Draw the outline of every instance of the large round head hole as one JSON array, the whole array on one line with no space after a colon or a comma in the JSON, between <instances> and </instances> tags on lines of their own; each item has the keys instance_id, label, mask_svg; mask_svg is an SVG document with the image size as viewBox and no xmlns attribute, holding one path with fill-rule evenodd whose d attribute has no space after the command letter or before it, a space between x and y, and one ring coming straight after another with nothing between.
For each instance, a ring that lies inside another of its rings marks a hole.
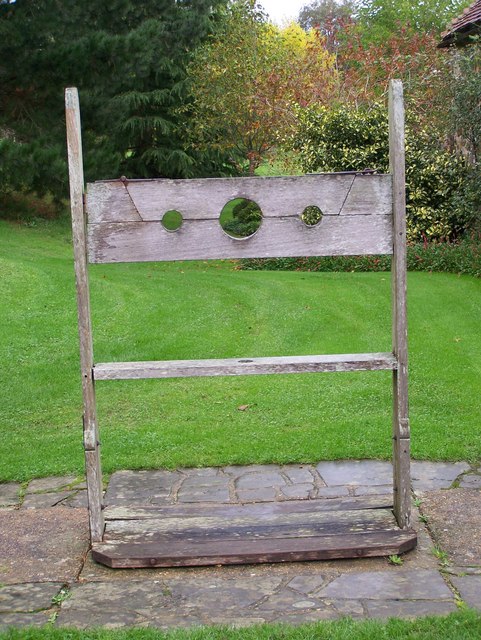
<instances>
[{"instance_id":1,"label":"large round head hole","mask_svg":"<svg viewBox=\"0 0 481 640\"><path fill-rule=\"evenodd\" d=\"M321 210L318 206L314 205L308 205L304 210L301 215L302 221L308 226L315 226L321 222L323 215Z\"/></svg>"},{"instance_id":2,"label":"large round head hole","mask_svg":"<svg viewBox=\"0 0 481 640\"><path fill-rule=\"evenodd\" d=\"M260 227L262 220L262 212L259 206L254 202L247 199L240 198L229 201L223 208L220 217L220 223L225 233L233 238L245 238L254 234Z\"/></svg>"},{"instance_id":3,"label":"large round head hole","mask_svg":"<svg viewBox=\"0 0 481 640\"><path fill-rule=\"evenodd\" d=\"M163 215L162 220L162 224L164 228L168 231L176 231L181 227L183 220L181 213L175 210L169 210Z\"/></svg>"}]
</instances>

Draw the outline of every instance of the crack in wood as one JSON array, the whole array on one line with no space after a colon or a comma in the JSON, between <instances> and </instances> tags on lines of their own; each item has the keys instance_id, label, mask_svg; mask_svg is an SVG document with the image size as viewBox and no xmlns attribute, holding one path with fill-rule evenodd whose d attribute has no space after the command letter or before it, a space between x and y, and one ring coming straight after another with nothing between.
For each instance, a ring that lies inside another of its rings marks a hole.
<instances>
[{"instance_id":1,"label":"crack in wood","mask_svg":"<svg viewBox=\"0 0 481 640\"><path fill-rule=\"evenodd\" d=\"M352 181L350 185L347 193L342 203L338 214L336 215L341 215L344 207L352 190L356 177L356 175L354 175Z\"/></svg>"},{"instance_id":2,"label":"crack in wood","mask_svg":"<svg viewBox=\"0 0 481 640\"><path fill-rule=\"evenodd\" d=\"M132 205L134 208L135 212L138 216L140 221L144 222L145 221L138 209L128 188L126 181L122 180L121 181L126 192Z\"/></svg>"}]
</instances>

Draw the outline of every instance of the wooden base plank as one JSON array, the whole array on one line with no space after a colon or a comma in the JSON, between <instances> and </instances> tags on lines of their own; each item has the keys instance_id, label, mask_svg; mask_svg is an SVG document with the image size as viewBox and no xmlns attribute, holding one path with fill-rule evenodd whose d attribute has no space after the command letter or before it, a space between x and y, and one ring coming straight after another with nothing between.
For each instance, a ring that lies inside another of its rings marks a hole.
<instances>
[{"instance_id":1,"label":"wooden base plank","mask_svg":"<svg viewBox=\"0 0 481 640\"><path fill-rule=\"evenodd\" d=\"M168 546L158 543L107 543L94 545L92 551L93 560L114 568L142 568L241 564L306 561L393 555L403 553L415 547L416 543L416 533L412 531L391 530L366 533L362 534L338 535L288 539L246 540L239 541L233 544L231 540L210 542L192 542L188 541L170 542Z\"/></svg>"},{"instance_id":2,"label":"wooden base plank","mask_svg":"<svg viewBox=\"0 0 481 640\"><path fill-rule=\"evenodd\" d=\"M249 515L253 517L261 516L272 517L285 514L346 510L387 509L393 507L393 495L369 495L359 497L323 498L304 500L292 500L281 502L247 503L243 504L217 504L209 503L197 504L189 503L159 506L150 504L146 505L119 506L113 505L107 506L104 511L105 520L139 520L156 518L183 517L222 516L231 517L233 513L241 517Z\"/></svg>"},{"instance_id":3,"label":"wooden base plank","mask_svg":"<svg viewBox=\"0 0 481 640\"><path fill-rule=\"evenodd\" d=\"M258 516L254 519L248 516L239 516L233 511L230 517L217 517L206 514L202 517L182 517L156 518L140 521L108 521L103 540L107 542L114 540L131 539L160 540L180 536L199 538L213 535L217 539L221 538L234 540L243 537L293 537L297 535L320 535L324 533L348 533L356 530L367 531L373 529L398 529L392 510L359 510L357 511L294 513L275 517L269 516Z\"/></svg>"},{"instance_id":4,"label":"wooden base plank","mask_svg":"<svg viewBox=\"0 0 481 640\"><path fill-rule=\"evenodd\" d=\"M106 510L106 529L103 542L93 546L93 559L112 568L127 568L240 564L381 556L403 553L416 545L416 533L412 530L399 530L390 507L380 506L387 501L384 496L370 496L365 498L347 498L335 500L296 501L243 505L177 505L166 507L110 508Z\"/></svg>"}]
</instances>

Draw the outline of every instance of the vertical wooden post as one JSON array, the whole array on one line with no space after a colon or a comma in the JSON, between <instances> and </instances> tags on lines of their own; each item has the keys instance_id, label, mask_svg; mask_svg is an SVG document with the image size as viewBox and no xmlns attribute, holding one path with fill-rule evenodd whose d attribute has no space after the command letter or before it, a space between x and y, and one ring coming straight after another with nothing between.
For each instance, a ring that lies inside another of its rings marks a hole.
<instances>
[{"instance_id":1,"label":"vertical wooden post","mask_svg":"<svg viewBox=\"0 0 481 640\"><path fill-rule=\"evenodd\" d=\"M411 516L410 445L410 432L408 410L407 345L406 280L406 208L405 185L405 151L403 88L401 80L391 80L389 90L389 127L390 171L393 183L393 246L392 269L392 329L393 351L399 366L393 372L393 454L394 486L394 512L399 526L404 529L410 527Z\"/></svg>"},{"instance_id":2,"label":"vertical wooden post","mask_svg":"<svg viewBox=\"0 0 481 640\"><path fill-rule=\"evenodd\" d=\"M80 360L84 409L83 418L83 432L91 538L92 542L102 541L104 526L102 507L102 478L100 462L98 430L96 412L95 392L93 376L93 349L90 307L85 219L83 198L84 183L79 102L77 88L67 88L65 92L67 139L73 240L78 310L78 323L80 347Z\"/></svg>"}]
</instances>

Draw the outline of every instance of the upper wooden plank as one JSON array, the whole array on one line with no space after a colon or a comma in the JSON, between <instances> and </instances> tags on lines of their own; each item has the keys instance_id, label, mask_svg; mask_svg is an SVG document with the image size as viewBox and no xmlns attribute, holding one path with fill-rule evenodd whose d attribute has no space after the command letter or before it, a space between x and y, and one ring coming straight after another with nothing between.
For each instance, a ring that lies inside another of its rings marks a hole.
<instances>
[{"instance_id":1,"label":"upper wooden plank","mask_svg":"<svg viewBox=\"0 0 481 640\"><path fill-rule=\"evenodd\" d=\"M87 211L89 224L115 222L160 221L167 210L178 210L185 220L199 219L218 220L224 205L233 199L242 198L253 200L260 206L264 217L299 217L307 205L317 205L325 216L352 215L387 215L391 213L391 177L387 175L367 175L347 173L279 177L211 178L188 180L171 180L167 179L95 182L87 185Z\"/></svg>"},{"instance_id":2,"label":"upper wooden plank","mask_svg":"<svg viewBox=\"0 0 481 640\"><path fill-rule=\"evenodd\" d=\"M347 173L285 177L182 180L148 180L99 182L88 185L87 200L89 260L93 262L128 262L261 257L392 254L392 180L390 175L367 175ZM225 203L237 198L253 199L261 208L263 215L261 227L252 237L240 239L230 238L221 228L219 218ZM184 219L180 229L174 232L166 230L160 221L168 210L178 210ZM318 225L309 227L302 222L301 215L305 208L313 205L321 209L324 216Z\"/></svg>"}]
</instances>

